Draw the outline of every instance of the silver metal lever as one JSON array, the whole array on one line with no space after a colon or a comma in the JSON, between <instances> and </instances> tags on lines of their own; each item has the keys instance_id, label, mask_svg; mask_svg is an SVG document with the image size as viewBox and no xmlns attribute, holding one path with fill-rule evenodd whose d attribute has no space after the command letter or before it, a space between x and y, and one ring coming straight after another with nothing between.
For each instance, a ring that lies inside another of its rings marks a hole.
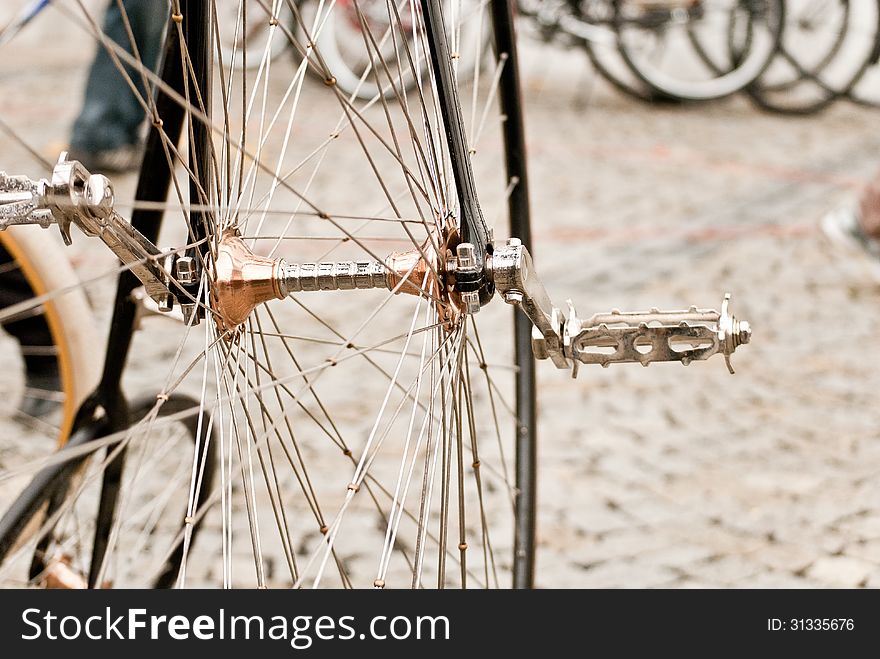
<instances>
[{"instance_id":1,"label":"silver metal lever","mask_svg":"<svg viewBox=\"0 0 880 659\"><path fill-rule=\"evenodd\" d=\"M724 355L729 371L733 373L730 357L738 346L749 342L752 330L747 322L738 320L729 312L730 294L725 295L720 311L692 307L684 311L662 311L656 308L646 312L622 312L618 310L596 314L586 319L579 318L572 304L568 301L568 313L564 315L554 306L536 273L528 250L515 237L502 246L496 246L491 258L491 270L496 289L506 302L520 306L533 323L532 348L537 359L550 359L559 368L571 368L575 378L580 364L599 364L606 367L614 363L640 363L644 366L661 361L678 361L685 365L697 360L704 360L719 353Z\"/></svg>"},{"instance_id":2,"label":"silver metal lever","mask_svg":"<svg viewBox=\"0 0 880 659\"><path fill-rule=\"evenodd\" d=\"M70 225L75 224L86 236L98 236L144 285L147 294L163 308L169 308L169 275L159 262L168 259L159 248L146 238L115 211L113 190L110 181L103 175L92 175L77 161L67 161L67 153L62 153L53 171L51 181L45 180L34 181L24 176L8 176L0 171L0 231L14 225L35 224L44 228L56 223L66 244L71 245Z\"/></svg>"},{"instance_id":3,"label":"silver metal lever","mask_svg":"<svg viewBox=\"0 0 880 659\"><path fill-rule=\"evenodd\" d=\"M564 319L559 309L553 305L543 284L536 274L530 254L518 238L510 238L505 246L496 246L491 257L491 271L496 290L508 304L518 304L533 323L533 350L538 359L550 359L559 368L570 368L570 362L563 349L563 331Z\"/></svg>"}]
</instances>

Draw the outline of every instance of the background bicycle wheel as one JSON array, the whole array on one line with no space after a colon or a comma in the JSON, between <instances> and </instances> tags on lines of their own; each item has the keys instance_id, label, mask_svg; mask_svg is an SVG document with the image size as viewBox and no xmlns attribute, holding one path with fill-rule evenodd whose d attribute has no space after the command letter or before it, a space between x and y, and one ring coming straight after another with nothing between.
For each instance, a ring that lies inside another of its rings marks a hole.
<instances>
[{"instance_id":1,"label":"background bicycle wheel","mask_svg":"<svg viewBox=\"0 0 880 659\"><path fill-rule=\"evenodd\" d=\"M780 49L767 71L750 87L749 91L754 101L766 109L783 113L804 114L820 111L847 94L876 62L880 40L880 4L872 2L850 2L846 0L799 0L787 4L786 24Z\"/></svg>"}]
</instances>

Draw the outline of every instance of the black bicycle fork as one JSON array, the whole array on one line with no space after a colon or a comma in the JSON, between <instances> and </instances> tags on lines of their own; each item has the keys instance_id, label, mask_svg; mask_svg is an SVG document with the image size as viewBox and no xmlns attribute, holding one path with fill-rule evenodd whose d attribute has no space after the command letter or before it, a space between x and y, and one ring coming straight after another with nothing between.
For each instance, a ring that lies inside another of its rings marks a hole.
<instances>
[{"instance_id":1,"label":"black bicycle fork","mask_svg":"<svg viewBox=\"0 0 880 659\"><path fill-rule=\"evenodd\" d=\"M534 584L536 494L536 469L537 411L535 393L535 363L531 346L531 322L522 314L514 311L515 362L518 370L516 381L517 416L515 431L515 513L513 576L513 588L532 588ZM442 12L442 0L421 0L427 38L431 51L438 96L461 213L460 230L462 241L474 244L477 263L485 263L485 254L491 253L492 247L479 204L461 117L461 112ZM508 200L511 235L518 237L531 250L530 215L527 181L526 154L514 21L514 0L490 0L495 53L507 55L499 82L499 99L503 123L507 182L515 182Z\"/></svg>"}]
</instances>

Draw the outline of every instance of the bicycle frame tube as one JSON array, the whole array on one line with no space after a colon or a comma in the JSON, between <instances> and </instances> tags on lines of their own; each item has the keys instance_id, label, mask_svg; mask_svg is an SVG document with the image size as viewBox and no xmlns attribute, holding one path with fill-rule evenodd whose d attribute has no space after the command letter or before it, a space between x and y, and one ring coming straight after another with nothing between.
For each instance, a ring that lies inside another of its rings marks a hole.
<instances>
[{"instance_id":1,"label":"bicycle frame tube","mask_svg":"<svg viewBox=\"0 0 880 659\"><path fill-rule=\"evenodd\" d=\"M211 114L212 60L212 43L211 2L207 0L186 3L188 12L183 24L184 36L192 69L192 85L188 91L189 103L210 118ZM188 125L190 148L189 157L190 167L196 177L190 179L189 197L192 202L200 204L205 208L210 208L212 192L213 155L210 125L190 115ZM213 221L208 210L190 211L190 225L194 242L203 240L208 234L208 230ZM208 246L199 246L188 251L191 256L204 256Z\"/></svg>"},{"instance_id":2,"label":"bicycle frame tube","mask_svg":"<svg viewBox=\"0 0 880 659\"><path fill-rule=\"evenodd\" d=\"M519 372L516 381L516 408L518 412L515 455L516 516L513 576L513 587L520 589L534 587L534 576L537 462L537 405L535 393L535 364L531 344L532 322L514 309L515 362ZM526 159L526 149L514 21L514 0L491 0L491 10L496 52L508 54L499 83L499 103L506 120L503 124L507 181L515 181L508 200L511 235L517 236L531 252L530 211Z\"/></svg>"},{"instance_id":3,"label":"bicycle frame tube","mask_svg":"<svg viewBox=\"0 0 880 659\"><path fill-rule=\"evenodd\" d=\"M101 405L106 416L108 434L124 429L129 423L129 410L121 386L135 327L137 305L131 293L142 284L131 272L125 271L119 276L101 381L93 394L83 403L83 407ZM180 0L183 35L204 39L208 43L188 51L189 62L185 63L177 23L170 21L165 43L161 77L164 84L181 96L185 96L188 82L184 78L184 70L190 64L195 75L194 83L199 85L210 76L210 0ZM156 97L156 124L150 129L136 192L136 200L162 203L166 201L173 173L173 164L166 155L164 139L175 145L179 143L186 111L178 102L160 90ZM95 587L115 515L118 491L125 455L123 449L104 473L88 585ZM131 219L131 225L152 242L157 242L163 218L162 210L134 209ZM200 123L190 127L192 151L198 159L208 152L209 128ZM210 190L210 157L206 157L199 174L205 190ZM194 213L192 225L203 231L202 219ZM203 100L210 116L210 98L207 91ZM78 421L89 421L91 415L78 415ZM192 27L197 22L201 27Z\"/></svg>"},{"instance_id":4,"label":"bicycle frame tube","mask_svg":"<svg viewBox=\"0 0 880 659\"><path fill-rule=\"evenodd\" d=\"M165 153L162 135L163 130L171 144L178 144L181 135L185 109L168 95L160 92L156 99L156 114L162 122L162 128L152 127L149 133L135 196L138 201L164 203L167 197L172 175L172 170ZM103 372L96 394L104 405L118 394L132 339L137 305L132 299L131 293L142 284L132 273L126 271L119 276ZM180 57L181 47L176 26L171 24L166 39L161 75L162 81L177 93L182 94L184 85ZM163 218L163 210L137 208L132 211L131 224L150 241L157 242Z\"/></svg>"},{"instance_id":5,"label":"bicycle frame tube","mask_svg":"<svg viewBox=\"0 0 880 659\"><path fill-rule=\"evenodd\" d=\"M475 249L476 263L485 263L485 254L491 251L487 228L480 208L466 140L454 72L450 56L442 10L441 0L421 0L427 40L433 56L431 60L435 77L440 107L460 208L460 234L462 242L472 243Z\"/></svg>"}]
</instances>

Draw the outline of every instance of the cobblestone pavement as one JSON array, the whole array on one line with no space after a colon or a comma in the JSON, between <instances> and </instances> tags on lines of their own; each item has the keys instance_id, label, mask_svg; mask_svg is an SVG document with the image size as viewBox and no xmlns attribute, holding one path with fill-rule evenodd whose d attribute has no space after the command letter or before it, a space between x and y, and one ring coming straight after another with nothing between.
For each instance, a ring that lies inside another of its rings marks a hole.
<instances>
[{"instance_id":1,"label":"cobblestone pavement","mask_svg":"<svg viewBox=\"0 0 880 659\"><path fill-rule=\"evenodd\" d=\"M873 343L880 325L880 290L824 243L816 225L824 212L850 200L880 163L878 111L841 103L817 118L791 119L759 113L741 98L703 106L645 106L620 96L595 79L582 55L528 42L524 77L532 182L536 263L557 301L573 298L583 314L607 310L719 305L723 291L733 292L736 315L753 323L753 342L734 356L736 376L729 376L720 360L689 366L582 368L578 381L548 364L540 365L540 495L538 584L547 587L878 587L880 580L880 416L876 403L880 366ZM53 27L45 25L21 35L18 49L0 65L0 117L13 117L36 144L63 141L77 104L88 52L48 46ZM5 136L0 136L0 168L34 172L34 162ZM112 262L79 240L73 253L84 277ZM136 357L130 386L151 379L150 351ZM109 291L99 286L90 291L98 307Z\"/></svg>"}]
</instances>

